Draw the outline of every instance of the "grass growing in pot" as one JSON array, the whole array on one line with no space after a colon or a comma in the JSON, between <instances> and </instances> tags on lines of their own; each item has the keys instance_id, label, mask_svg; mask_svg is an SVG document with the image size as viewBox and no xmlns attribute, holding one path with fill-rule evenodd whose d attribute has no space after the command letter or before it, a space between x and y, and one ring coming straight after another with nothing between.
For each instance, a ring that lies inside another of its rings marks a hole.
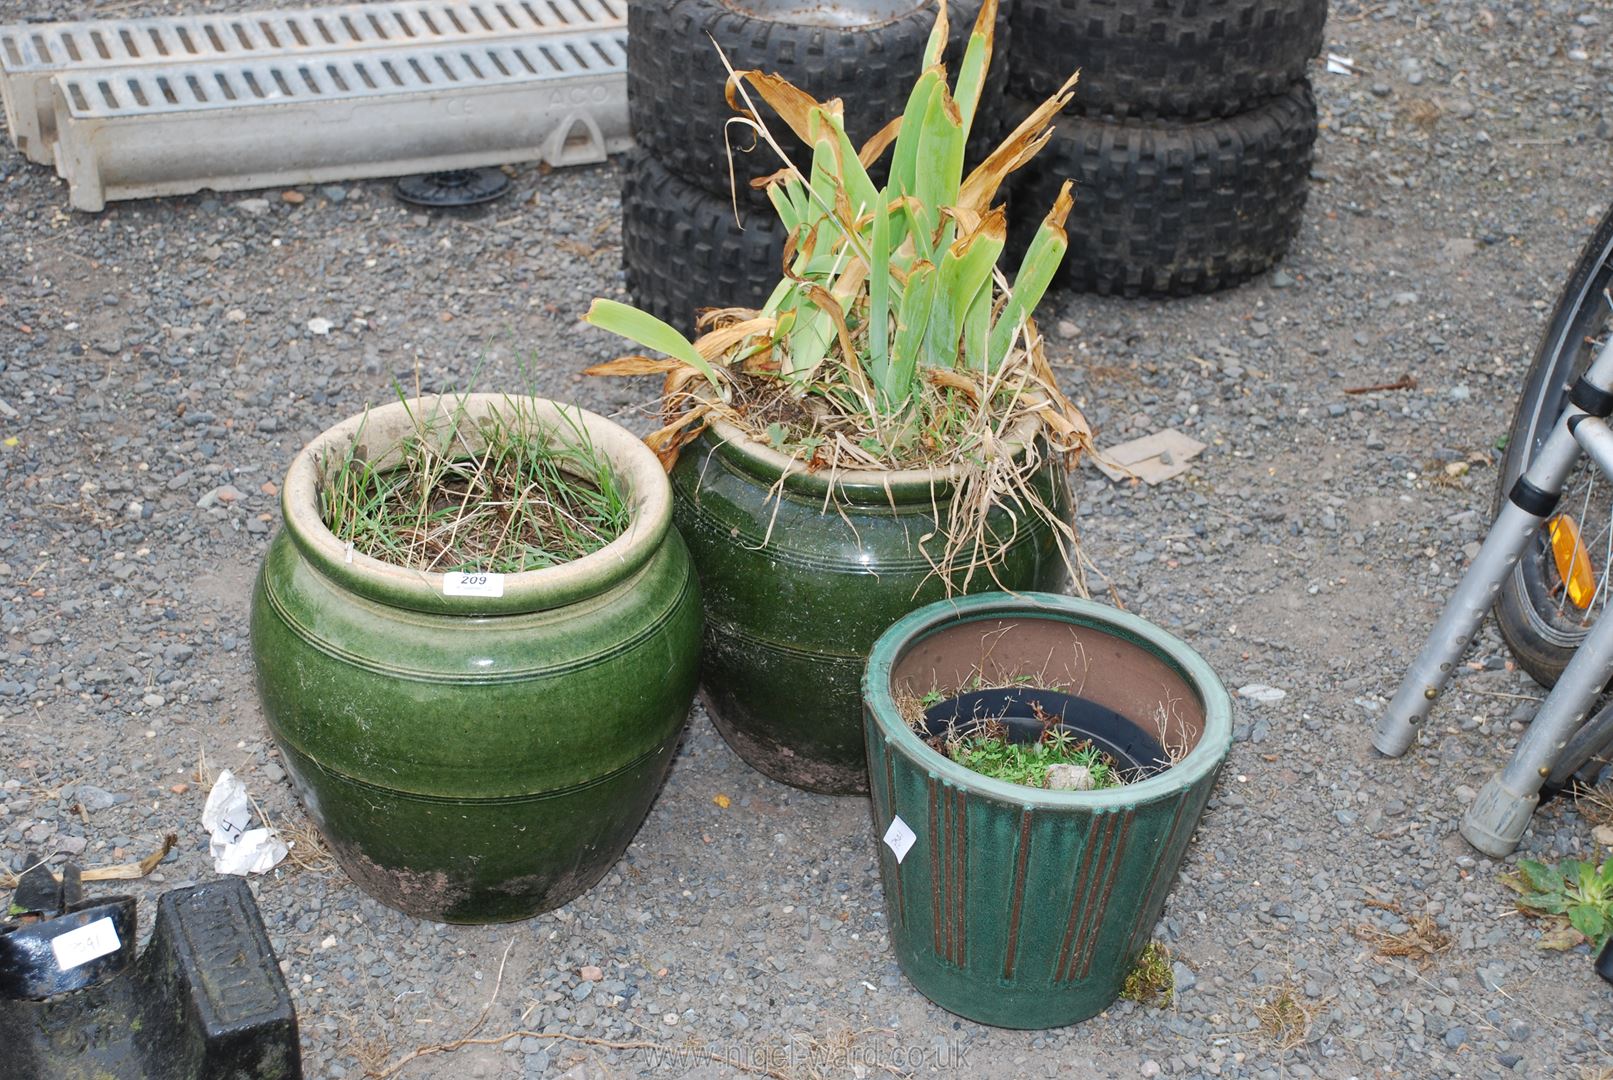
<instances>
[{"instance_id":1,"label":"grass growing in pot","mask_svg":"<svg viewBox=\"0 0 1613 1080\"><path fill-rule=\"evenodd\" d=\"M595 449L581 425L566 422L569 438L563 441L538 420L529 399L505 397L503 410L478 421L468 418L462 398L453 409L427 417L412 409L400 390L399 397L414 423L414 431L382 465L367 460L362 426L337 460L320 463L329 479L319 492L321 518L331 532L358 552L398 566L433 572L476 571L511 574L559 565L588 555L619 537L629 524L629 509L614 473Z\"/></svg>"},{"instance_id":2,"label":"grass growing in pot","mask_svg":"<svg viewBox=\"0 0 1613 1080\"><path fill-rule=\"evenodd\" d=\"M1052 767L1062 765L1085 770L1093 791L1120 786L1124 781L1112 758L1085 740L1057 727L1049 727L1035 743L1013 743L1001 724L986 720L966 733L954 729L926 740L931 747L956 762L982 775L1029 787L1048 788Z\"/></svg>"},{"instance_id":3,"label":"grass growing in pot","mask_svg":"<svg viewBox=\"0 0 1613 1080\"><path fill-rule=\"evenodd\" d=\"M1116 759L1077 730L1065 726L1065 717L1050 712L1033 696L1036 690L1079 699L1091 664L1079 648L1075 650L1081 675L1078 680L1050 678L1048 662L1039 667L1004 670L988 656L955 688L933 687L921 696L907 691L895 699L904 721L930 749L981 775L1034 788L1102 790L1140 781L1179 762L1188 749L1172 732L1179 729L1179 700L1162 700L1149 718L1158 742L1159 758L1131 766ZM973 716L949 719L942 728L930 721L929 711L955 697L990 690L1019 691L1040 729L1031 740L1014 740L1005 708L993 712L976 704Z\"/></svg>"},{"instance_id":4,"label":"grass growing in pot","mask_svg":"<svg viewBox=\"0 0 1613 1080\"><path fill-rule=\"evenodd\" d=\"M977 715L963 723L951 722L939 731L933 730L925 711L946 701L952 694L937 688L919 697L908 693L898 697L898 705L909 727L935 752L984 776L1035 788L1052 788L1055 765L1084 771L1083 789L1099 790L1127 783L1124 772L1110 755L1060 724L1060 719L1031 703L1042 729L1032 742L1015 742L1001 715ZM996 688L1070 690L1067 686L1049 686L1045 675L1023 674L989 680L978 671L963 685L964 692Z\"/></svg>"},{"instance_id":5,"label":"grass growing in pot","mask_svg":"<svg viewBox=\"0 0 1613 1080\"><path fill-rule=\"evenodd\" d=\"M380 405L328 427L297 454L280 489L284 526L266 551L251 603L251 656L265 717L302 802L343 870L374 898L420 917L468 923L523 919L568 902L605 875L632 840L667 772L696 687L703 616L696 569L673 523L673 493L662 464L634 433L577 406L515 394L427 395Z\"/></svg>"},{"instance_id":6,"label":"grass growing in pot","mask_svg":"<svg viewBox=\"0 0 1613 1080\"><path fill-rule=\"evenodd\" d=\"M783 167L761 182L788 234L781 280L760 310L719 307L701 317L702 336L694 342L648 314L607 299L596 300L585 318L669 359L630 355L589 369L596 374L665 374L666 425L647 439L669 466L710 420L721 419L817 472L955 467L950 524L929 561L966 582L1013 541L988 525L988 513L1001 506L1051 522L1080 588L1074 531L1030 483L1049 453L1073 458L1088 445L1089 429L1075 406L1059 391L1032 317L1067 249L1063 224L1073 202L1066 183L1011 278L998 267L1006 236L1006 213L994 203L1005 179L1032 158L1051 136L1051 121L1072 97L1074 77L1032 112L978 167L965 174L963 157L992 55L997 0L986 0L952 85L941 61L948 27L943 3L905 111L859 150L847 139L840 100L820 102L776 75L730 69L729 96L739 115L729 123L777 152ZM811 162L791 162L761 119L753 94L765 101L812 151ZM1005 438L1026 417L1034 417L1040 438L1028 449ZM889 152L889 182L876 188L867 168Z\"/></svg>"}]
</instances>

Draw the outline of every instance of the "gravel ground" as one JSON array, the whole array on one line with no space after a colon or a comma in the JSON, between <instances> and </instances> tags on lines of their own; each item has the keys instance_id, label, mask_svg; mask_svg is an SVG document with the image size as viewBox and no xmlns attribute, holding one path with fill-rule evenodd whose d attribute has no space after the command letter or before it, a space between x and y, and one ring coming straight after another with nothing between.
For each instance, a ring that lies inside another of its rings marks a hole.
<instances>
[{"instance_id":1,"label":"gravel ground","mask_svg":"<svg viewBox=\"0 0 1613 1080\"><path fill-rule=\"evenodd\" d=\"M1362 77L1316 74L1324 124L1307 223L1280 272L1232 293L1170 304L1057 297L1044 321L1061 374L1108 443L1175 425L1210 445L1186 477L1149 490L1115 486L1090 469L1077 477L1086 547L1129 607L1186 637L1236 687L1262 682L1286 692L1278 702L1239 701L1238 740L1157 934L1174 952L1178 994L1168 1009L1122 1004L1080 1027L1037 1034L990 1030L941 1013L903 982L888 951L867 802L799 794L747 769L696 709L666 790L622 864L575 904L520 925L467 929L422 923L380 907L330 868L287 866L252 883L299 1008L309 1077L360 1077L423 1043L459 1037L477 1021L490 1042L409 1064L405 1077L734 1075L711 1061L507 1031L693 1047L800 1076L957 1070L991 1076L1613 1077L1613 997L1583 953L1545 953L1499 880L1510 866L1474 856L1455 832L1466 799L1517 740L1516 708L1537 694L1487 629L1422 745L1401 761L1376 760L1366 735L1483 530L1494 480L1490 464L1550 300L1609 194L1613 16L1591 2L1360 3L1335 3L1328 47L1357 61ZM247 588L276 523L275 483L307 438L404 385L518 387L583 403L645 431L650 384L584 380L575 373L617 346L576 321L592 295L620 292L617 167L516 171L514 195L473 217L416 215L380 181L121 204L96 217L71 212L54 174L3 149L0 161L0 848L56 847L97 865L147 853L171 830L181 843L160 871L131 889L143 898L209 876L197 767L236 769L276 823L305 828L254 701L245 636ZM1425 965L1377 955L1359 928L1403 931L1412 915L1431 914L1453 945ZM1521 854L1590 857L1592 828L1569 804L1539 813ZM0 17L84 16L60 0L6 0ZM1346 395L1411 373L1416 390ZM160 10L137 2L98 5L122 15Z\"/></svg>"}]
</instances>

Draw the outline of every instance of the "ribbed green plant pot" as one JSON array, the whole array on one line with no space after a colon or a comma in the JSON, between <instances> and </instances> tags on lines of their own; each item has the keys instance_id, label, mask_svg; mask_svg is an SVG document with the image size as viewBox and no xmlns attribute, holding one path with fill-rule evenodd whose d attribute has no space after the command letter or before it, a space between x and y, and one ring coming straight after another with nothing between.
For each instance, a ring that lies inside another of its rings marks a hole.
<instances>
[{"instance_id":1,"label":"ribbed green plant pot","mask_svg":"<svg viewBox=\"0 0 1613 1080\"><path fill-rule=\"evenodd\" d=\"M897 622L876 642L865 676L865 722L875 828L885 838L898 816L915 838L900 860L888 842L879 847L891 942L903 972L920 991L946 1010L982 1023L1024 1030L1068 1025L1090 1017L1112 1004L1151 933L1230 745L1231 705L1225 689L1203 659L1181 641L1135 615L1067 596L983 594L930 605ZM899 713L898 699L966 687L978 671L988 680L1022 671L1034 672L1155 732L1155 708L1165 707L1165 743L1186 751L1174 766L1131 785L1098 791L1048 791L990 779L955 763L922 742Z\"/></svg>"},{"instance_id":2,"label":"ribbed green plant pot","mask_svg":"<svg viewBox=\"0 0 1613 1080\"><path fill-rule=\"evenodd\" d=\"M628 532L598 551L558 567L505 576L502 597L443 595L443 575L403 569L348 551L320 521L317 495L323 454L343 452L360 427L368 458L381 466L413 426L401 403L378 408L327 431L299 454L286 477L282 502L285 524L262 565L252 600L251 637L257 684L268 723L307 810L348 875L374 897L414 915L453 923L522 919L563 904L594 884L622 854L647 814L670 761L696 687L701 623L699 588L685 546L671 526L671 490L656 457L626 429L583 410L526 399L561 440L576 423L615 470L632 514ZM504 396L478 393L464 399L472 419L500 409ZM448 398L409 402L409 409L429 414Z\"/></svg>"},{"instance_id":3,"label":"ribbed green plant pot","mask_svg":"<svg viewBox=\"0 0 1613 1080\"><path fill-rule=\"evenodd\" d=\"M832 481L718 421L684 451L672 473L676 519L700 574L707 612L701 680L704 700L718 730L745 761L768 776L799 788L833 794L864 794L868 788L861 718L861 676L869 651L880 634L901 616L948 593L924 552L939 558L943 545L937 522L949 523L954 474L942 470L839 472ZM1051 526L1024 507L993 512L989 527L1010 543L993 577L981 567L968 582L954 575L954 591L1058 589L1068 576ZM1050 459L1034 478L1039 497L1067 518L1071 504L1063 466ZM1036 437L1033 421L1013 433L1022 443Z\"/></svg>"}]
</instances>

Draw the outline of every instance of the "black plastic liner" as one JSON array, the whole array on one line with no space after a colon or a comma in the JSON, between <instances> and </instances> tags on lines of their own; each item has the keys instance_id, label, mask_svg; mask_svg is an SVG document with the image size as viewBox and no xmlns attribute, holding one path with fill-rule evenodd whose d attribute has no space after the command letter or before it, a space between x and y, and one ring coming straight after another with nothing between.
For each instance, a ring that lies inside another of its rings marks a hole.
<instances>
[{"instance_id":1,"label":"black plastic liner","mask_svg":"<svg viewBox=\"0 0 1613 1080\"><path fill-rule=\"evenodd\" d=\"M1094 747L1110 757L1124 780L1131 781L1152 770L1169 765L1167 754L1157 738L1116 712L1079 697L1061 692L1027 687L1009 687L968 692L940 702L924 711L928 735L943 736L951 729L966 737L974 734L987 723L996 720L1007 727L1009 743L1036 743L1049 727L1059 727L1078 740L1089 740Z\"/></svg>"}]
</instances>

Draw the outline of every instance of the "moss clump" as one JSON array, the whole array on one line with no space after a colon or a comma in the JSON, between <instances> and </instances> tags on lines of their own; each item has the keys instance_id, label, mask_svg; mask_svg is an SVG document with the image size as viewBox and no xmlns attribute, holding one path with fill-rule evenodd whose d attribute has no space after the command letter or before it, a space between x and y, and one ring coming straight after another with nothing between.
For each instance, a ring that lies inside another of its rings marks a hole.
<instances>
[{"instance_id":1,"label":"moss clump","mask_svg":"<svg viewBox=\"0 0 1613 1080\"><path fill-rule=\"evenodd\" d=\"M1174 994L1174 975L1169 951L1164 945L1156 941L1150 941L1144 948L1131 972L1127 975L1120 994L1121 999L1134 1001L1140 1004L1165 1008L1171 1004Z\"/></svg>"}]
</instances>

